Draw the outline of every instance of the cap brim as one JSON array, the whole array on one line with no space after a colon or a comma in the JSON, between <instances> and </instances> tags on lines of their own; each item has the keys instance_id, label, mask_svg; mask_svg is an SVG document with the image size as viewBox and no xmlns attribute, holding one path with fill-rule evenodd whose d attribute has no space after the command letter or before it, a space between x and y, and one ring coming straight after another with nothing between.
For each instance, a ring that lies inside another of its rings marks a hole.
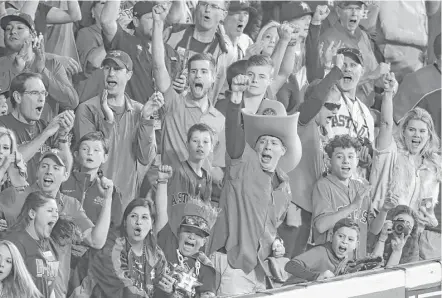
<instances>
[{"instance_id":1,"label":"cap brim","mask_svg":"<svg viewBox=\"0 0 442 298\"><path fill-rule=\"evenodd\" d=\"M265 116L246 113L243 109L242 113L244 121L244 129L246 140L250 147L254 148L259 137L265 135L273 136L279 138L283 143L286 149L286 153L280 158L278 165L285 173L288 173L294 169L298 164L302 155L302 147L297 134L297 127L299 116L299 112L292 115L284 116Z\"/></svg>"},{"instance_id":2,"label":"cap brim","mask_svg":"<svg viewBox=\"0 0 442 298\"><path fill-rule=\"evenodd\" d=\"M309 15L313 17L314 13L315 12L304 12L298 15L287 18L288 17L284 18L284 16L281 20L280 19L281 23L286 21L289 22L293 20L295 20L303 17L307 15Z\"/></svg>"},{"instance_id":3,"label":"cap brim","mask_svg":"<svg viewBox=\"0 0 442 298\"><path fill-rule=\"evenodd\" d=\"M208 237L210 234L207 232L199 228L192 225L185 224L181 224L180 227L185 227L192 231L196 232L200 232L206 236L204 237Z\"/></svg>"},{"instance_id":4,"label":"cap brim","mask_svg":"<svg viewBox=\"0 0 442 298\"><path fill-rule=\"evenodd\" d=\"M345 55L343 56L347 56L349 57L356 62L361 65L363 65L363 62L357 54L350 52L345 52L341 54Z\"/></svg>"},{"instance_id":5,"label":"cap brim","mask_svg":"<svg viewBox=\"0 0 442 298\"><path fill-rule=\"evenodd\" d=\"M102 63L102 66L104 66L107 61L112 61L116 63L119 67L123 69L127 69L127 67L121 60L113 58L114 57L108 57L104 59Z\"/></svg>"},{"instance_id":6,"label":"cap brim","mask_svg":"<svg viewBox=\"0 0 442 298\"><path fill-rule=\"evenodd\" d=\"M230 14L233 13L231 14L237 13L242 11L246 11L250 13L256 13L258 12L256 8L252 6L250 6L246 8L238 8L231 10L229 9L228 13Z\"/></svg>"},{"instance_id":7,"label":"cap brim","mask_svg":"<svg viewBox=\"0 0 442 298\"><path fill-rule=\"evenodd\" d=\"M54 160L57 164L61 166L66 167L66 166L59 156L51 152L47 153L46 153L41 156L40 161L41 162L46 158L50 158Z\"/></svg>"},{"instance_id":8,"label":"cap brim","mask_svg":"<svg viewBox=\"0 0 442 298\"><path fill-rule=\"evenodd\" d=\"M12 21L17 21L21 22L26 25L29 29L33 30L33 26L25 19L17 15L7 15L3 17L2 17L0 21L0 27L4 30L5 30L8 24Z\"/></svg>"}]
</instances>

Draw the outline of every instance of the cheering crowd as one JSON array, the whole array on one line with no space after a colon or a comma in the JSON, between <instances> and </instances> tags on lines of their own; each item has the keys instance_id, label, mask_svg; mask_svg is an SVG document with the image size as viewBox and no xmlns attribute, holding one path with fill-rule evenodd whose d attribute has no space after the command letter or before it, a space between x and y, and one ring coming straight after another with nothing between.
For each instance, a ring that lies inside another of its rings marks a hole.
<instances>
[{"instance_id":1,"label":"cheering crowd","mask_svg":"<svg viewBox=\"0 0 442 298\"><path fill-rule=\"evenodd\" d=\"M18 1L0 1L0 297L51 298L232 297L359 272L441 257L440 193L441 169L440 129L441 125L441 1L433 1L155 1Z\"/></svg>"}]
</instances>

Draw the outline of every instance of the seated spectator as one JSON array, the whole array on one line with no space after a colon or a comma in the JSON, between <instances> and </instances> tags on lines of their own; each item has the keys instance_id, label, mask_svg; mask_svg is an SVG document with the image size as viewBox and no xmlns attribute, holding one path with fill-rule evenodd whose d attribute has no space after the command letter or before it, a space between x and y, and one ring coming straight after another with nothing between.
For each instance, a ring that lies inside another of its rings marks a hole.
<instances>
[{"instance_id":1,"label":"seated spectator","mask_svg":"<svg viewBox=\"0 0 442 298\"><path fill-rule=\"evenodd\" d=\"M243 94L249 86L249 78L243 75L239 75L233 79L231 101L227 109L226 124L226 146L229 157L226 172L226 180L221 196L220 207L224 210L215 224L213 233L207 250L213 254L212 259L221 279L217 295L222 296L241 295L255 292L266 288L265 278L272 275L264 269L263 262L272 255L277 257L279 252L271 250L275 240L280 241L277 235L277 228L286 219L286 215L291 199L291 193L286 172L290 172L298 163L301 156L301 145L296 131L298 114L287 116L281 103L274 101L264 101L256 115L247 113L243 108L244 131L241 126L241 109Z\"/></svg>"},{"instance_id":2,"label":"seated spectator","mask_svg":"<svg viewBox=\"0 0 442 298\"><path fill-rule=\"evenodd\" d=\"M22 155L24 161L27 165L28 173L28 182L31 184L35 182L38 165L40 160L41 154L50 148L57 147L63 150L69 150L70 137L69 132L71 130L75 116L73 111L66 111L56 116L48 123L41 118L46 98L48 94L45 88L42 75L34 73L21 73L12 80L10 90L10 96L13 109L10 114L0 117L0 125L12 130L17 138L18 150Z\"/></svg>"},{"instance_id":3,"label":"seated spectator","mask_svg":"<svg viewBox=\"0 0 442 298\"><path fill-rule=\"evenodd\" d=\"M367 232L372 217L371 204L370 198L368 194L369 190L362 182L352 179L352 174L356 168L359 160L358 156L361 146L358 140L347 135L335 136L325 147L325 152L327 153L330 173L318 180L314 187L312 196L313 208L312 216L313 238L315 244L317 245L325 243L331 240L334 226L340 219L347 218L351 218L359 225L360 231L359 241L356 251L356 258L359 259L366 257L367 240Z\"/></svg>"},{"instance_id":4,"label":"seated spectator","mask_svg":"<svg viewBox=\"0 0 442 298\"><path fill-rule=\"evenodd\" d=\"M66 195L76 198L80 203L89 219L96 224L103 208L104 200L99 194L103 191L100 189L103 176L101 168L104 163L107 162L109 155L109 142L106 140L101 132L91 132L82 137L75 146L74 155L76 165L68 179L61 185L60 192ZM115 185L112 194L111 217L111 227L120 225L123 211L121 194L117 189Z\"/></svg>"},{"instance_id":5,"label":"seated spectator","mask_svg":"<svg viewBox=\"0 0 442 298\"><path fill-rule=\"evenodd\" d=\"M403 79L394 98L393 104L394 104L393 116L396 123L399 123L406 113L412 109L423 96L433 91L441 89L441 78L442 80L441 71L441 35L439 34L436 38L433 45L436 61L413 72L406 75Z\"/></svg>"},{"instance_id":6,"label":"seated spectator","mask_svg":"<svg viewBox=\"0 0 442 298\"><path fill-rule=\"evenodd\" d=\"M357 248L360 235L360 231L358 223L348 218L342 218L333 226L333 233L331 241L324 244L316 246L304 253L294 258L286 264L285 269L292 277L287 281L286 285L327 279L333 277L337 274L337 270L343 262L346 262L355 256L354 252Z\"/></svg>"},{"instance_id":7,"label":"seated spectator","mask_svg":"<svg viewBox=\"0 0 442 298\"><path fill-rule=\"evenodd\" d=\"M411 262L415 262L419 260L418 235L418 221L417 214L407 206L403 205L399 205L389 211L388 218L384 223L375 245L372 255L377 256L382 256L387 267L390 267Z\"/></svg>"},{"instance_id":8,"label":"seated spectator","mask_svg":"<svg viewBox=\"0 0 442 298\"><path fill-rule=\"evenodd\" d=\"M10 130L4 127L0 127L0 181L1 189L3 190L11 186L17 189L21 189L29 185L26 180L27 176L27 171L26 166L21 155L18 150L16 139L14 133Z\"/></svg>"},{"instance_id":9,"label":"seated spectator","mask_svg":"<svg viewBox=\"0 0 442 298\"><path fill-rule=\"evenodd\" d=\"M216 274L214 266L208 257L201 251L210 235L210 231L215 223L218 215L218 210L203 202L198 198L194 199L189 198L186 205L182 207L183 212L181 213L182 217L177 229L178 241L176 245L165 248L164 251L167 261L173 266L178 265L196 278L201 285L195 288L196 296L204 298L215 297L216 289ZM182 290L175 287L175 295L185 294Z\"/></svg>"},{"instance_id":10,"label":"seated spectator","mask_svg":"<svg viewBox=\"0 0 442 298\"><path fill-rule=\"evenodd\" d=\"M68 218L77 225L82 234L82 240L86 245L96 249L101 249L104 245L110 224L110 217L113 186L113 182L105 178L100 179L100 197L104 198L102 211L95 226L85 213L79 201L72 197L60 193L60 184L68 179L72 165L72 156L70 156L70 151L61 151L53 150L43 154L36 175L37 179L36 183L19 191L14 188L10 188L0 193L1 210L7 222L9 227L20 221L19 213L29 193L39 191L56 200L53 201L57 204L59 213ZM70 242L57 250L57 258L60 263L60 267L57 271L55 286L56 297L65 297L67 292L68 280L70 276L70 270L72 242Z\"/></svg>"},{"instance_id":11,"label":"seated spectator","mask_svg":"<svg viewBox=\"0 0 442 298\"><path fill-rule=\"evenodd\" d=\"M279 235L284 241L287 253L287 257L292 258L304 252L306 248L311 229L312 211L312 192L316 181L328 172L326 162L326 154L324 150L325 146L333 137L333 132L331 126L331 119L336 114L340 107L340 93L335 84L342 77L343 55L338 55L336 59L336 65L332 71L322 80L317 80L312 82L307 89L306 94L306 99L300 106L298 110L300 114L298 122L298 132L303 148L302 157L298 166L292 171L288 175L290 179L290 185L291 189L297 189L292 194L292 202L301 209L301 214L302 224L296 227L287 225L283 223L278 230Z\"/></svg>"},{"instance_id":12,"label":"seated spectator","mask_svg":"<svg viewBox=\"0 0 442 298\"><path fill-rule=\"evenodd\" d=\"M2 285L2 294L6 297L16 297L37 298L41 298L41 293L35 285L31 275L30 274L27 269L21 253L13 243L7 240L0 240L0 257L2 261L2 276L0 281Z\"/></svg>"},{"instance_id":13,"label":"seated spectator","mask_svg":"<svg viewBox=\"0 0 442 298\"><path fill-rule=\"evenodd\" d=\"M204 124L195 124L189 130L187 139L187 143L189 158L177 165L171 178L168 184L168 224L160 232L158 236L159 245L165 252L172 247L176 248L178 245L178 230L179 224L183 215L179 212L183 210L182 205L186 205L189 198L195 198L203 201L208 204L210 204L212 192L212 179L210 173L202 167L206 159L213 150L213 136L211 128ZM157 179L159 184L164 182Z\"/></svg>"},{"instance_id":14,"label":"seated spectator","mask_svg":"<svg viewBox=\"0 0 442 298\"><path fill-rule=\"evenodd\" d=\"M115 185L121 191L124 208L137 193L139 180L143 179L147 169L155 158L156 154L156 144L154 130L154 121L150 117L162 107L164 98L158 93L153 94L150 100L143 105L131 99L125 92L125 88L133 76L133 65L132 60L127 53L120 51L110 51L103 61L103 67L105 79L105 88L101 94L79 105L76 114L74 128L75 139L79 140L85 135L91 132L100 131L109 141L109 154L108 161L102 167L103 175L115 181Z\"/></svg>"},{"instance_id":15,"label":"seated spectator","mask_svg":"<svg viewBox=\"0 0 442 298\"><path fill-rule=\"evenodd\" d=\"M339 18L339 22L337 22L323 33L320 38L320 43L324 42L324 48L327 48L329 44L333 41L337 44L340 40L343 48L348 48L357 49L364 62L364 68L357 83L357 96L363 103L369 107L373 106L375 93L374 90L375 81L380 78L384 74L390 71L390 65L382 62L379 65L372 49L370 38L367 33L360 28L359 24L362 18L365 5L365 1L338 1L335 6L336 11Z\"/></svg>"},{"instance_id":16,"label":"seated spectator","mask_svg":"<svg viewBox=\"0 0 442 298\"><path fill-rule=\"evenodd\" d=\"M79 263L86 268L78 267L75 273L79 284L74 285L74 290L70 297L74 298L78 297L89 298L105 297L126 298L161 297L165 290L168 294L173 293L173 285L174 279L165 274L168 264L163 252L156 244L156 234L164 225L167 221L166 209L167 195L167 189L166 184L159 184L156 193L156 208L151 198L139 198L130 201L123 214L123 220L119 228L111 230L107 238L106 243L103 249L90 251L87 262ZM159 177L165 180L170 177L171 167L164 167L165 172L159 173Z\"/></svg>"},{"instance_id":17,"label":"seated spectator","mask_svg":"<svg viewBox=\"0 0 442 298\"><path fill-rule=\"evenodd\" d=\"M14 77L23 72L32 72L39 73L47 87L49 97L44 109L42 118L49 121L58 114L60 110L74 109L79 105L78 96L70 81L62 64L53 56L47 56L44 47L44 40L35 41L38 39L34 27L34 23L29 15L21 13L20 15L7 15L1 19L1 26L5 32L5 45L9 52L7 56L0 58L0 77L7 82L11 83Z\"/></svg>"},{"instance_id":18,"label":"seated spectator","mask_svg":"<svg viewBox=\"0 0 442 298\"><path fill-rule=\"evenodd\" d=\"M5 239L13 243L17 247L25 261L26 267L33 278L36 286L44 298L55 298L56 279L58 274L60 263L57 246L65 245L66 241L64 238L69 238L74 232L74 227L68 222L61 224L64 219L59 219L57 203L55 198L47 196L39 192L32 192L27 196L15 225L11 227Z\"/></svg>"},{"instance_id":19,"label":"seated spectator","mask_svg":"<svg viewBox=\"0 0 442 298\"><path fill-rule=\"evenodd\" d=\"M393 115L393 97L398 84L393 73L384 76L384 95L381 110L381 124L371 172L370 181L374 187L373 196L373 208L378 211L376 219L373 223L371 230L374 235L379 234L387 215L386 211L400 205L406 205L416 212L418 220L420 259L429 259L439 257L441 252L441 231L434 228L438 226L438 220L435 215L435 210L438 206L438 195L440 188L440 175L441 171L440 152L440 141L435 130L433 120L428 112L420 108L415 108L406 114L397 130L397 134L393 135L394 124Z\"/></svg>"}]
</instances>

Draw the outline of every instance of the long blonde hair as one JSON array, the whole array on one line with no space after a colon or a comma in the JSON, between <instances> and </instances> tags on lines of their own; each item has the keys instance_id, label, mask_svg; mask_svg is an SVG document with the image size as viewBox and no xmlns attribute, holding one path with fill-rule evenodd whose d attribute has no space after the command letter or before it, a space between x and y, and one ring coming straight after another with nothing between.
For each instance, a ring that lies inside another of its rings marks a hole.
<instances>
[{"instance_id":1,"label":"long blonde hair","mask_svg":"<svg viewBox=\"0 0 442 298\"><path fill-rule=\"evenodd\" d=\"M6 135L7 136L10 138L11 144L10 153L12 154L16 152L18 148L16 139L15 135L13 131L4 127L0 126L0 138Z\"/></svg>"},{"instance_id":2,"label":"long blonde hair","mask_svg":"<svg viewBox=\"0 0 442 298\"><path fill-rule=\"evenodd\" d=\"M21 254L17 248L12 242L5 240L0 240L0 246L2 245L6 246L9 250L11 254L12 258L12 269L9 275L2 281L3 285L3 291L2 293L4 297L12 297L35 298L41 298L42 295L34 283L33 279L27 269Z\"/></svg>"},{"instance_id":3,"label":"long blonde hair","mask_svg":"<svg viewBox=\"0 0 442 298\"><path fill-rule=\"evenodd\" d=\"M404 133L408 125L411 120L418 120L424 122L427 126L429 137L428 141L420 152L421 156L435 166L438 177L440 177L441 166L440 165L440 157L441 151L440 144L440 140L435 129L433 120L430 114L425 110L421 108L417 107L407 113L399 124L399 128L395 137L397 146L403 150L408 151L405 141Z\"/></svg>"}]
</instances>

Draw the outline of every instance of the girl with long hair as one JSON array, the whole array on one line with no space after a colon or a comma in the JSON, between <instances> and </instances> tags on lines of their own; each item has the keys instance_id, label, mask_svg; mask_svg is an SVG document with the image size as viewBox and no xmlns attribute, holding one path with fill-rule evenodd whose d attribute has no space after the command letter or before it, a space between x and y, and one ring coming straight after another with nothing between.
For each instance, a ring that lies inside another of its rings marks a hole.
<instances>
[{"instance_id":1,"label":"girl with long hair","mask_svg":"<svg viewBox=\"0 0 442 298\"><path fill-rule=\"evenodd\" d=\"M0 127L0 180L1 190L11 186L18 187L24 187L28 185L26 181L26 177L27 171L25 163L24 163L21 155L18 151L17 141L15 135L13 131L4 127Z\"/></svg>"},{"instance_id":2,"label":"girl with long hair","mask_svg":"<svg viewBox=\"0 0 442 298\"><path fill-rule=\"evenodd\" d=\"M63 219L59 219L57 203L55 199L47 196L39 192L33 192L28 195L15 224L8 232L5 239L13 243L21 254L28 270L34 281L37 288L41 293L43 298L55 298L54 288L59 266L57 247L64 246L70 239L70 235L74 235L74 225L68 221Z\"/></svg>"},{"instance_id":3,"label":"girl with long hair","mask_svg":"<svg viewBox=\"0 0 442 298\"><path fill-rule=\"evenodd\" d=\"M12 242L5 240L0 240L0 267L1 271L0 276L0 297L12 297L35 298L43 297L35 285L33 280L27 269L21 254L17 247Z\"/></svg>"},{"instance_id":4,"label":"girl with long hair","mask_svg":"<svg viewBox=\"0 0 442 298\"><path fill-rule=\"evenodd\" d=\"M440 141L436 133L433 121L429 113L421 108L416 108L408 112L401 122L395 134L393 134L394 123L393 118L393 97L398 85L393 73L384 76L384 95L381 110L381 122L372 164L370 182L373 186L373 207L379 213L371 226L371 230L376 236L380 232L384 224L388 211L399 205L406 205L417 214L417 239L420 249L420 259L427 259L440 256L440 232L433 230L439 224L434 212L438 202L441 175L440 156Z\"/></svg>"}]
</instances>

